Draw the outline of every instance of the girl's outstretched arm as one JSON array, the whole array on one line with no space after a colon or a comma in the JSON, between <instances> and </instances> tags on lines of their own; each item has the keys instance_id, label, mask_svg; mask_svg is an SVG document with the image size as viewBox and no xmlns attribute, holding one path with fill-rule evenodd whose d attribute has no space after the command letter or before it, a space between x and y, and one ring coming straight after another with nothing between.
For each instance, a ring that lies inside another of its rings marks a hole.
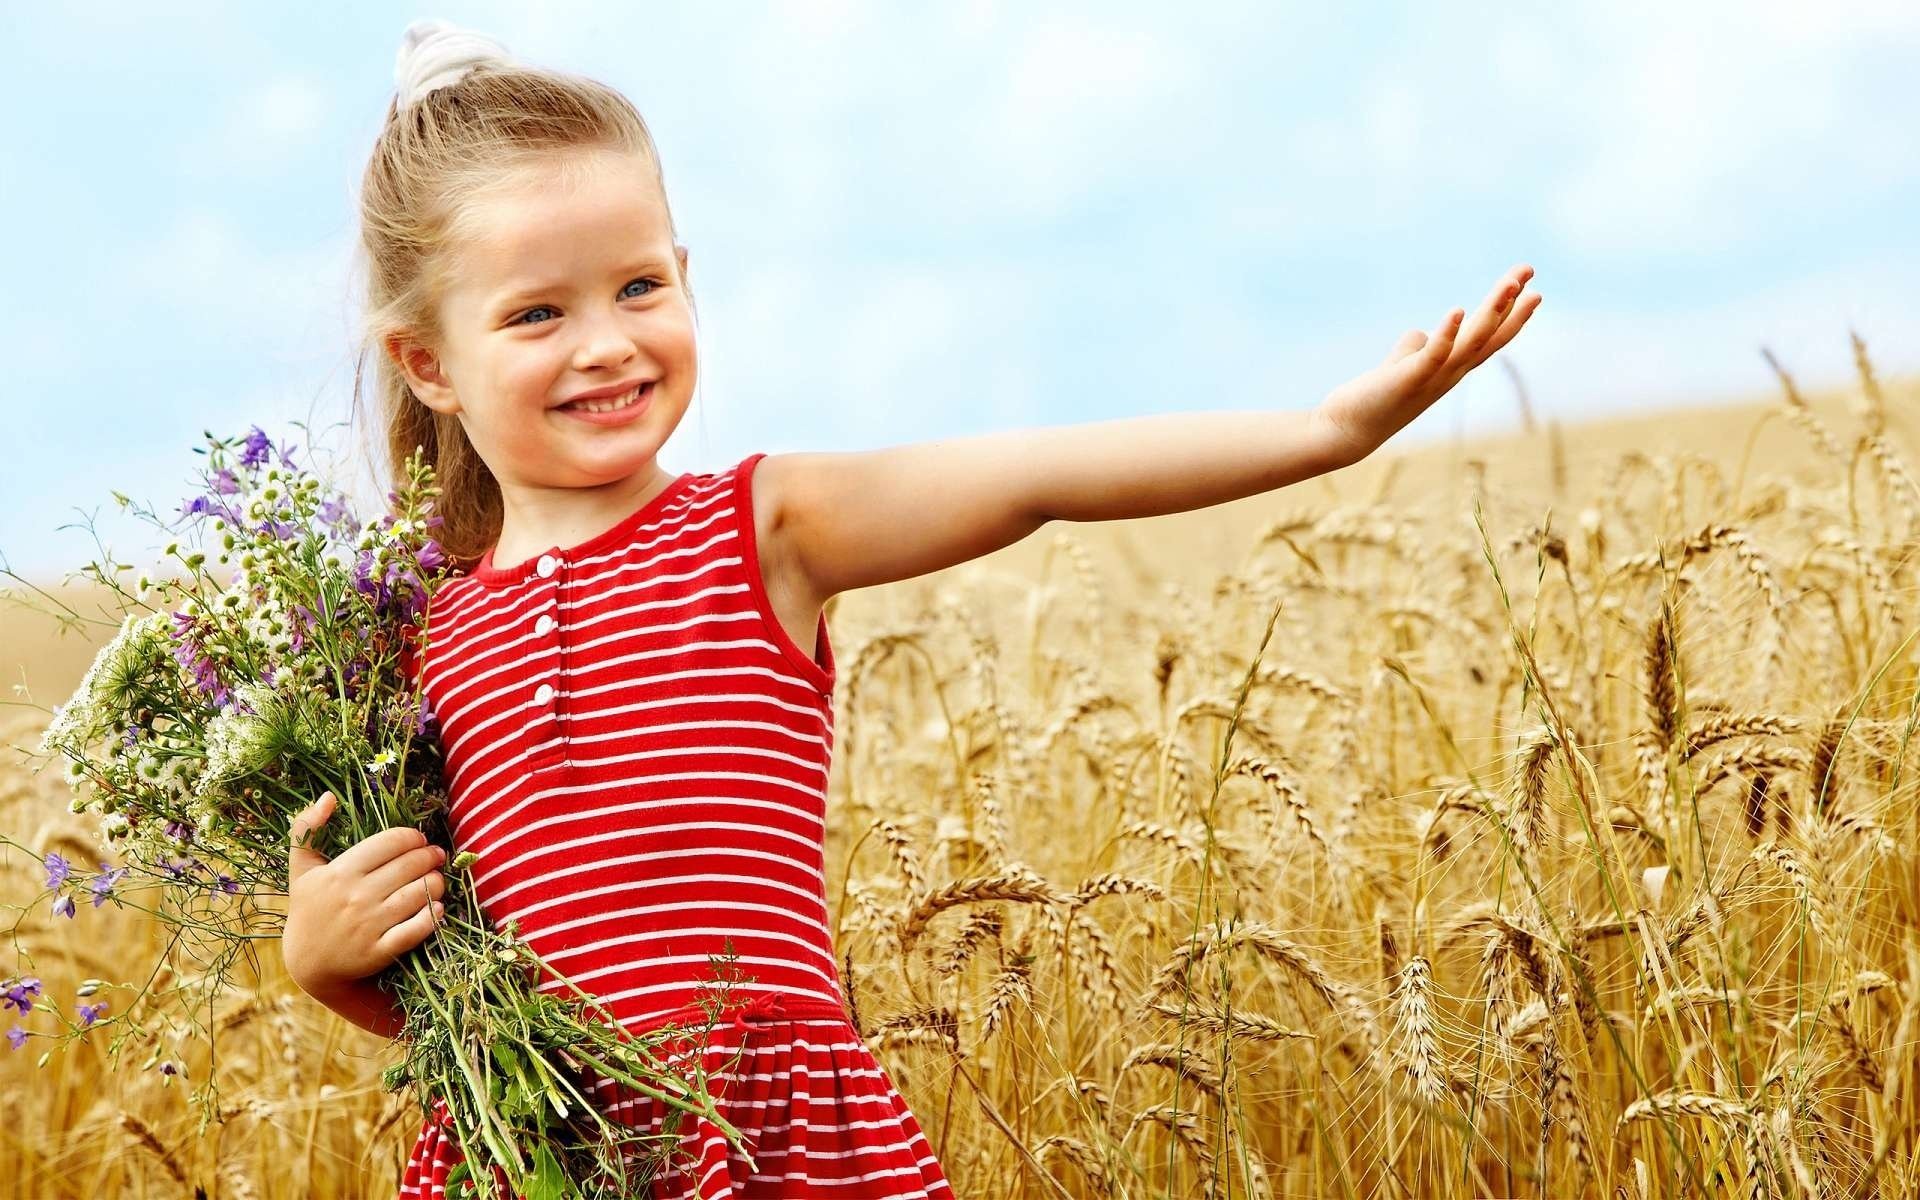
<instances>
[{"instance_id":1,"label":"girl's outstretched arm","mask_svg":"<svg viewBox=\"0 0 1920 1200\"><path fill-rule=\"evenodd\" d=\"M1179 413L1061 427L1002 432L858 452L769 455L755 473L773 508L771 530L796 584L820 602L841 592L920 576L979 557L1024 538L1050 520L1103 521L1188 511L1270 491L1362 460L1512 338L1538 305L1538 293L1516 303L1532 269L1522 264L1502 278L1462 333L1462 310L1452 310L1431 338L1415 330L1403 336L1380 365L1335 389L1312 411Z\"/></svg>"}]
</instances>

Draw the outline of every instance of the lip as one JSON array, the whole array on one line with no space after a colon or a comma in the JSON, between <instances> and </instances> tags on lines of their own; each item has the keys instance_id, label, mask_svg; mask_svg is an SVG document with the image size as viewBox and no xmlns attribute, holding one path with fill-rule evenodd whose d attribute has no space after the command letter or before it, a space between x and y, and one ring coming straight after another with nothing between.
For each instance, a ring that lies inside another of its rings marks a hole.
<instances>
[{"instance_id":1,"label":"lip","mask_svg":"<svg viewBox=\"0 0 1920 1200\"><path fill-rule=\"evenodd\" d=\"M573 409L559 408L555 411L566 417L601 426L616 426L631 422L649 409L655 386L654 381L646 381L640 385L642 389L636 402L620 409L604 412L594 412L583 409ZM609 399L622 394L616 391L607 395L588 394L578 399Z\"/></svg>"},{"instance_id":2,"label":"lip","mask_svg":"<svg viewBox=\"0 0 1920 1200\"><path fill-rule=\"evenodd\" d=\"M656 382L652 380L636 379L595 389L586 390L569 397L560 403L563 405L583 400L608 399L623 395L638 385Z\"/></svg>"}]
</instances>

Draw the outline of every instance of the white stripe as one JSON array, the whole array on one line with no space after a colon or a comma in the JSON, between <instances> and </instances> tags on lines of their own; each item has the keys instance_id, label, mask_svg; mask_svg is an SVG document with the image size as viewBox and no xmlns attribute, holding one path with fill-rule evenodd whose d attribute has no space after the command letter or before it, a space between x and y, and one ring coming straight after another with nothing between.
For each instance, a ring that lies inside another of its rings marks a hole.
<instances>
[{"instance_id":1,"label":"white stripe","mask_svg":"<svg viewBox=\"0 0 1920 1200\"><path fill-rule=\"evenodd\" d=\"M582 847L614 848L622 839L646 836L656 832L692 831L697 830L732 831L783 839L818 855L821 851L820 840L775 827L735 821L690 821L659 825L635 825L615 833L597 832L563 841L546 841L473 875L475 887L482 887L504 872L538 859L560 855L565 851ZM517 827L488 848L480 862L486 862L504 852L502 848L540 829L622 813L638 813L661 807L657 801L641 801L549 817ZM676 856L683 854L745 854L745 848L729 845L716 839L712 845L671 852ZM716 796L702 803L779 809L776 804ZM589 861L565 864L575 871L596 870L613 861L597 854ZM515 886L492 898L497 904L522 884Z\"/></svg>"},{"instance_id":2,"label":"white stripe","mask_svg":"<svg viewBox=\"0 0 1920 1200\"><path fill-rule=\"evenodd\" d=\"M805 864L770 853L742 848L698 847L686 850L658 851L594 860L589 866L595 873L615 866L680 859L712 860L719 859L745 859L805 868ZM537 874L503 889L498 895L488 899L488 907L496 909L510 896L532 887L583 873L579 863L569 863L554 871ZM772 888L817 901L816 894L770 877L738 876L740 883ZM618 885L627 889L653 888L705 877L701 876L660 876ZM550 906L583 897L586 893L570 892L516 911L518 916L524 917ZM817 881L820 875L808 872Z\"/></svg>"},{"instance_id":3,"label":"white stripe","mask_svg":"<svg viewBox=\"0 0 1920 1200\"><path fill-rule=\"evenodd\" d=\"M831 726L830 706L819 702L819 693L794 676L755 666L721 666L650 674L647 684L690 678L740 676L755 676L786 681L804 687L817 698L816 703L804 705L782 700L763 691L729 693L707 692L688 697L672 697L612 708L599 709L583 704L569 716L590 719L602 715L627 713L662 707L676 707L695 702L726 702L746 704L769 704L793 713L819 719ZM569 686L561 694L573 702L613 693L631 693L635 687L633 680L625 679L585 688ZM525 679L516 679L485 694L462 711L480 708L519 689L530 698L532 692ZM754 646L770 648L764 640L750 639L716 644L727 647ZM443 729L460 720L460 714L450 714L442 707L441 718ZM448 741L449 750L463 743L464 737Z\"/></svg>"},{"instance_id":4,"label":"white stripe","mask_svg":"<svg viewBox=\"0 0 1920 1200\"><path fill-rule=\"evenodd\" d=\"M824 790L811 788L792 780L752 772L708 771L655 773L629 778L568 785L554 785L532 791L512 807L502 812L479 830L469 833L468 827L491 802L512 795L509 791L489 798L487 804L476 805L472 811L454 815L455 832L462 846L483 854L484 835L501 821L516 814L534 802L547 798L646 785L655 786L682 781L746 780L769 784L798 793L824 807ZM704 797L670 798L655 802L665 805L693 803ZM652 755L648 754L605 760L610 765ZM735 797L745 802L755 802L745 797Z\"/></svg>"},{"instance_id":5,"label":"white stripe","mask_svg":"<svg viewBox=\"0 0 1920 1200\"><path fill-rule=\"evenodd\" d=\"M698 985L698 980L693 986L684 980L629 989L606 995L595 994L595 1000L608 1007L620 1001L640 996L665 992L681 992ZM733 992L781 992L796 996L809 996L839 1004L838 999L832 995L811 993L791 986L763 984L755 982L735 982L730 985ZM543 981L537 988L542 991L551 992L564 990L565 984L555 981ZM657 1012L643 1014L634 1020L646 1020L661 1015ZM673 1009L661 1010L669 1013Z\"/></svg>"},{"instance_id":6,"label":"white stripe","mask_svg":"<svg viewBox=\"0 0 1920 1200\"><path fill-rule=\"evenodd\" d=\"M546 964L553 965L574 957L597 954L620 945L638 945L686 936L717 935L743 940L755 939L788 943L834 966L836 961L815 943L796 935L779 931L705 926L683 926L627 934L552 951L543 950L538 943L546 939L546 932L527 936L527 941ZM634 955L617 965L591 974L569 976L577 982L615 970L631 970L640 960L650 964L658 960L650 955L642 959Z\"/></svg>"},{"instance_id":7,"label":"white stripe","mask_svg":"<svg viewBox=\"0 0 1920 1200\"><path fill-rule=\"evenodd\" d=\"M736 954L729 963L794 969L810 975L831 986L835 978L832 973L823 971L815 964L789 958L776 958L758 955ZM633 962L621 962L606 967L577 974L562 972L572 984L584 984L591 980L619 974L630 974L636 969ZM657 955L648 957L646 965L650 968L675 964L694 966L705 965L716 952L685 955ZM549 981L538 986L541 991L571 991L567 982ZM613 997L599 997L603 1004L610 1004Z\"/></svg>"},{"instance_id":8,"label":"white stripe","mask_svg":"<svg viewBox=\"0 0 1920 1200\"><path fill-rule=\"evenodd\" d=\"M632 553L636 548L645 550L673 535L686 524L686 514L698 509L715 507L733 495L730 487L724 492L717 491L718 480L697 481L690 483L682 496L667 504L655 520L643 524L635 530L635 541L596 556L588 556L571 565L578 567L598 565ZM471 574L456 577L456 581L470 583L473 594L466 605L450 614L454 616L486 600L489 595L497 599L516 589L538 585L543 578L536 575L508 584L488 585ZM669 533L646 542L641 540L646 534L670 527ZM496 567L519 565L495 563ZM695 497L707 497L697 503Z\"/></svg>"},{"instance_id":9,"label":"white stripe","mask_svg":"<svg viewBox=\"0 0 1920 1200\"><path fill-rule=\"evenodd\" d=\"M559 905L618 892L628 892L695 882L707 883L714 882L746 886L767 886L809 901L824 912L825 902L823 894L807 891L763 877L713 873L653 878L638 884L625 882L574 892L544 900L519 909L512 916L521 919L522 929L526 926L525 918ZM544 881L559 878L562 871L541 877ZM505 920L496 920L496 927L504 929Z\"/></svg>"},{"instance_id":10,"label":"white stripe","mask_svg":"<svg viewBox=\"0 0 1920 1200\"><path fill-rule=\"evenodd\" d=\"M562 595L530 607L517 603L509 607L489 609L477 614L472 622L462 625L431 627L429 645L434 632L443 632L447 653L434 663L436 677L458 678L488 658L532 635L533 617L551 611L564 629L618 619L646 610L684 608L708 596L748 590L737 586L719 586L705 590L631 605L576 622L566 615L569 611L602 606L609 592L594 593L589 599L570 601ZM687 582L743 560L723 557L696 564L693 569L681 574L655 574L638 583L615 591L639 592L670 583ZM662 557L677 557L703 552L704 546ZM527 631L512 642L501 642L518 628ZM448 695L461 689L456 685ZM585 582L570 586L586 587Z\"/></svg>"},{"instance_id":11,"label":"white stripe","mask_svg":"<svg viewBox=\"0 0 1920 1200\"><path fill-rule=\"evenodd\" d=\"M658 904L606 910L590 915L542 927L537 936L541 938L554 938L573 930L605 921L632 920L667 912L683 912L687 906L683 899ZM805 915L785 907L736 901L702 900L700 907L707 914L737 911L791 918L798 923L815 928L820 926Z\"/></svg>"},{"instance_id":12,"label":"white stripe","mask_svg":"<svg viewBox=\"0 0 1920 1200\"><path fill-rule=\"evenodd\" d=\"M596 596L604 593L596 590L604 581L629 572L640 571L677 558L689 558L733 534L732 523L725 512L717 510L699 522L683 524L649 543L633 543L609 554L571 562L567 589ZM524 617L526 600L555 590L550 578L533 575L522 581L491 590L496 602L482 607L478 598L446 617L450 622L472 612L481 631ZM698 546L682 546L678 544L717 521L724 522L722 530ZM702 572L696 571L682 576L655 572L638 586L688 579ZM620 557L630 560L594 574L582 573L582 568L614 561ZM591 601L569 601L561 594L557 599L562 608L576 608ZM668 547L647 558L631 558L660 544Z\"/></svg>"},{"instance_id":13,"label":"white stripe","mask_svg":"<svg viewBox=\"0 0 1920 1200\"><path fill-rule=\"evenodd\" d=\"M772 729L820 748L816 757L798 757L775 750L749 746L733 739L719 738L711 741L596 758L568 758L574 767L610 767L651 759L669 760L682 757L708 758L728 754L750 759L783 759L820 776L822 790L830 777L830 767L818 761L828 753L825 738L811 738L800 732L759 722L716 721L623 729L572 741L576 744L616 740L635 741L659 731L707 728L722 732L731 729ZM525 756L505 751L515 743L515 730L504 736L481 744L473 753L450 762L448 784L457 805L504 770L525 766L525 758L551 745L561 745L565 740L558 732L529 748ZM504 796L490 794L485 801L469 806L462 819L469 823L478 812ZM519 739L530 739L537 722L524 721L516 728ZM475 767L497 758L495 765L482 776L468 782ZM666 776L650 774L636 778L633 782Z\"/></svg>"},{"instance_id":14,"label":"white stripe","mask_svg":"<svg viewBox=\"0 0 1920 1200\"><path fill-rule=\"evenodd\" d=\"M533 678L560 681L555 702L617 691L631 691L635 685L632 679L622 679L592 688L574 689L569 678L561 680L558 671L537 677L522 669L544 657L558 657L558 646L501 665L465 681L442 695L436 706L443 730L454 727L469 713L515 691L520 690L531 704ZM749 637L739 639L693 641L574 666L570 677L577 678L613 667L663 657L672 657L699 650L730 650L757 648L779 654L778 648L763 638ZM505 672L509 681L457 709L449 704L454 693L472 684ZM749 672L784 681L818 694L807 682L792 672L777 672L762 668L706 668L700 673L724 675ZM648 683L675 678L677 673L656 673L648 677ZM465 740L465 733L447 741L449 755Z\"/></svg>"}]
</instances>

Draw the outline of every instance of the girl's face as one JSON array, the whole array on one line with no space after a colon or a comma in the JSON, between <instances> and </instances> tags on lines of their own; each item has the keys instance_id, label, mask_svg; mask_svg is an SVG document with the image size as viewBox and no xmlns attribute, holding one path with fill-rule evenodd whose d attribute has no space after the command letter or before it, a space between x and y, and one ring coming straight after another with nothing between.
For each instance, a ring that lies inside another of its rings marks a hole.
<instances>
[{"instance_id":1,"label":"girl's face","mask_svg":"<svg viewBox=\"0 0 1920 1200\"><path fill-rule=\"evenodd\" d=\"M638 156L597 151L576 157L565 175L550 167L530 168L474 206L472 232L458 247L441 300L442 343L435 349L403 340L392 348L419 400L439 412L457 414L468 437L499 483L510 508L553 490L601 486L660 473L654 458L688 408L696 379L696 339L685 282L687 250L673 244L666 210L652 169ZM584 418L563 407L588 390L648 382L639 404L616 422Z\"/></svg>"}]
</instances>

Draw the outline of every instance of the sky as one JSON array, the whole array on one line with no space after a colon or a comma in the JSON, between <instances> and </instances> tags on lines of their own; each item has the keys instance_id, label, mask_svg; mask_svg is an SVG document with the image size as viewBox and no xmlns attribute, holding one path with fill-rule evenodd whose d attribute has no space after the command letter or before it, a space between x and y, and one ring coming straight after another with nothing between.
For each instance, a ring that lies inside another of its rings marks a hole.
<instances>
[{"instance_id":1,"label":"sky","mask_svg":"<svg viewBox=\"0 0 1920 1200\"><path fill-rule=\"evenodd\" d=\"M0 255L0 428L14 440L0 476L0 566L52 580L109 550L122 561L151 562L165 536L116 509L110 487L167 514L193 491L204 430L235 437L254 424L304 447L308 425L340 480L373 498L365 432L347 426L356 353L355 188L394 89L393 62L407 22L432 15L491 35L524 60L602 79L633 99L656 137L699 308L699 390L659 461L672 472L718 470L754 451L844 450L1166 412L1309 409L1333 387L1377 364L1406 329L1432 330L1453 306L1472 311L1508 267L1531 263L1543 306L1510 347L1456 386L1394 441L1473 436L1514 426L1516 373L1537 413L1565 420L1778 394L1764 346L1808 389L1854 379L1848 330L1859 332L1883 375L1920 370L1920 95L1912 86L1920 4L1568 0L1542 6L1258 3L791 3L131 4L76 6L1 4Z\"/></svg>"}]
</instances>

